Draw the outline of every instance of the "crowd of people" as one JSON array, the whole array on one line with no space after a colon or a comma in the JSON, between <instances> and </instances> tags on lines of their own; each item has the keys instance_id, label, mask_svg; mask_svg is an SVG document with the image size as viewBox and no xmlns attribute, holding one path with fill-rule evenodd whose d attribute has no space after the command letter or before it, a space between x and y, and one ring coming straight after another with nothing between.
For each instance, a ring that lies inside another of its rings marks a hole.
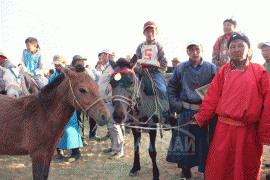
<instances>
[{"instance_id":1,"label":"crowd of people","mask_svg":"<svg viewBox=\"0 0 270 180\"><path fill-rule=\"evenodd\" d=\"M158 30L157 25L151 21L146 22L143 27L143 33L147 39L138 46L136 52L138 59L138 65L149 70L157 89L159 98L164 110L161 114L168 120L173 112L178 114L176 122L170 126L181 126L181 128L172 128L172 135L167 155L166 162L177 163L182 172L184 178L191 178L191 167L198 166L198 171L204 173L205 179L258 179L260 175L260 169L263 144L270 144L270 82L269 78L270 70L270 42L263 42L258 45L266 62L263 66L251 62L252 55L249 38L244 34L235 31L237 24L234 19L226 19L223 23L224 35L220 36L214 44L212 56L212 63L204 60L202 56L203 51L202 44L193 40L186 45L186 52L189 58L186 62L175 57L172 61L172 67L167 68L168 62L162 44L156 41ZM113 118L112 90L109 83L111 75L114 71L112 66L116 54L110 52L108 48L104 48L98 55L97 65L92 69L85 64L87 58L76 54L73 58L71 65L67 65L63 55L54 55L53 62L56 67L47 73L48 84L61 73L63 67L73 68L78 65L85 67L88 73L99 84L99 91L111 114L111 119L107 126L108 132L106 136L101 138L96 135L97 128L94 119L89 118L90 133L89 138L96 141L111 139L111 148L104 149L104 153L111 153L110 160L124 157L124 126L115 122ZM64 135L57 149L59 159L63 158L63 150L68 149L72 150L71 158L77 161L80 157L80 148L87 145L85 129L85 119L83 113L76 111L68 124ZM27 74L33 78L40 89L47 83L42 73L43 65L39 44L36 38L30 37L25 40L26 48L23 52L21 64ZM209 87L207 92L202 99L195 90L205 86ZM0 57L0 66L5 67L7 57L1 52ZM165 81L164 76L165 72L172 73L169 81ZM126 59L130 60L131 56L127 55Z\"/></svg>"}]
</instances>

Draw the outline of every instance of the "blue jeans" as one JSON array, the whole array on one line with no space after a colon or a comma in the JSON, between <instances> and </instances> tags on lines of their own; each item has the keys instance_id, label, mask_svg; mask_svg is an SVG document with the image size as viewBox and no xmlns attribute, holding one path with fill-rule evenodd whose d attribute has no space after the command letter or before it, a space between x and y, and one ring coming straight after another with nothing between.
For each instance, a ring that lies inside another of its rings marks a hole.
<instances>
[{"instance_id":1,"label":"blue jeans","mask_svg":"<svg viewBox=\"0 0 270 180\"><path fill-rule=\"evenodd\" d=\"M159 94L159 98L162 100L166 100L168 99L167 96L166 81L165 83L164 75L163 73L157 70L155 70L151 72L151 74L158 90Z\"/></svg>"}]
</instances>

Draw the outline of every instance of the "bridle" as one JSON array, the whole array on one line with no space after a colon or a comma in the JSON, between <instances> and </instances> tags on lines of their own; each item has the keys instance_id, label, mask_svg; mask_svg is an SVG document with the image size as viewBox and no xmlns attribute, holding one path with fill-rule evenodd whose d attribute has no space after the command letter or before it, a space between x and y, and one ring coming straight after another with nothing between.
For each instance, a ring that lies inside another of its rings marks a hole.
<instances>
[{"instance_id":1,"label":"bridle","mask_svg":"<svg viewBox=\"0 0 270 180\"><path fill-rule=\"evenodd\" d=\"M96 104L103 98L101 97L98 99L93 103L85 109L81 106L83 105L81 105L76 97L72 87L70 79L69 78L69 83L71 91L73 96L73 100L77 103L82 110L83 114L84 113L91 108Z\"/></svg>"},{"instance_id":2,"label":"bridle","mask_svg":"<svg viewBox=\"0 0 270 180\"><path fill-rule=\"evenodd\" d=\"M132 94L132 98L131 99L121 95L114 95L112 98L112 102L117 102L115 101L122 102L128 105L129 109L127 112L127 114L130 118L136 122L141 125L147 125L151 119L155 114L155 112L149 117L147 121L143 122L142 122L138 119L132 115L132 110L135 109L136 105L138 105L138 103L137 101L139 97L139 91L141 87L141 80L139 80L136 76L134 72L132 72L135 76L136 77L135 82L134 89ZM131 72L124 69L124 70L116 72L115 72L111 75L123 72ZM125 89L123 90L128 91L124 88L121 89ZM156 105L157 107L157 102Z\"/></svg>"}]
</instances>

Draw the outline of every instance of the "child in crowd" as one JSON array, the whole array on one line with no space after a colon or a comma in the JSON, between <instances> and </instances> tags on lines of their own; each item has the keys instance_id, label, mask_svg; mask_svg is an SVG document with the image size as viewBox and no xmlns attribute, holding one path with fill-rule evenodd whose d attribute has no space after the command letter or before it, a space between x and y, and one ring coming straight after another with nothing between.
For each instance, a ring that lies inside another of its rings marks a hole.
<instances>
[{"instance_id":1,"label":"child in crowd","mask_svg":"<svg viewBox=\"0 0 270 180\"><path fill-rule=\"evenodd\" d=\"M26 49L23 50L22 61L23 68L27 73L29 75L35 80L39 88L43 87L45 85L44 81L44 77L42 57L40 51L40 47L37 39L33 37L30 37L25 40L26 45Z\"/></svg>"}]
</instances>

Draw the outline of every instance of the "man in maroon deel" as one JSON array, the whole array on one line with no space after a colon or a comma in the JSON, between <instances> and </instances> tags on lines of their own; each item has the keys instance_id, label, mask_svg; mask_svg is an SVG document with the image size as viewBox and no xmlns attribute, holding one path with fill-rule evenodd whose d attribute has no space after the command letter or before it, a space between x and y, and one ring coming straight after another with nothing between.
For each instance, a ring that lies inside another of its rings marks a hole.
<instances>
[{"instance_id":1,"label":"man in maroon deel","mask_svg":"<svg viewBox=\"0 0 270 180\"><path fill-rule=\"evenodd\" d=\"M233 34L228 42L228 46L231 56L231 61L219 69L216 75L211 83L207 93L200 107L200 112L193 116L200 127L207 125L216 112L218 116L218 120L206 162L205 175L205 180L217 180L215 179L229 180L260 179L260 172L261 158L263 151L263 144L270 144L270 82L268 73L261 65L250 62L249 59L250 43L248 37L239 33Z\"/></svg>"}]
</instances>

